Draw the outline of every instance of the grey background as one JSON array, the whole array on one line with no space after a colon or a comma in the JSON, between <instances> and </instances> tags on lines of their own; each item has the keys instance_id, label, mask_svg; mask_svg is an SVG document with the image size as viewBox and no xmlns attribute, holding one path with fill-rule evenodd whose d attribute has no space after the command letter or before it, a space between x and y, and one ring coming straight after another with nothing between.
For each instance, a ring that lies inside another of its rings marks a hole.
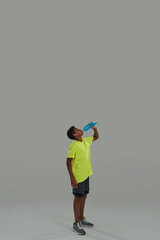
<instances>
[{"instance_id":1,"label":"grey background","mask_svg":"<svg viewBox=\"0 0 160 240\"><path fill-rule=\"evenodd\" d=\"M160 98L159 65L160 61L159 8L159 1L134 2L126 1L45 1L0 1L0 117L1 126L0 131L0 195L1 203L26 203L42 201L61 202L72 202L71 184L66 166L66 158L69 146L72 141L68 139L66 133L69 127L73 125L81 129L91 121L98 121L97 127L99 134L99 139L91 144L91 161L93 172L91 178L90 203L101 204L112 202L145 202L158 203L160 199L159 184L160 179L159 168L160 119L159 106ZM84 136L90 136L94 134L92 128Z\"/></svg>"}]
</instances>

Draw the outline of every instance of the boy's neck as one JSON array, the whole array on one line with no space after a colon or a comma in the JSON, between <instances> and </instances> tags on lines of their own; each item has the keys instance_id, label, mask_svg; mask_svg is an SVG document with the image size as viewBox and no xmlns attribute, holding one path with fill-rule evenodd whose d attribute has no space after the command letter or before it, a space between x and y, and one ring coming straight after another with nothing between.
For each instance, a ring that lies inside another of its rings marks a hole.
<instances>
[{"instance_id":1,"label":"boy's neck","mask_svg":"<svg viewBox=\"0 0 160 240\"><path fill-rule=\"evenodd\" d=\"M82 138L81 137L77 137L77 139L75 140L82 142Z\"/></svg>"}]
</instances>

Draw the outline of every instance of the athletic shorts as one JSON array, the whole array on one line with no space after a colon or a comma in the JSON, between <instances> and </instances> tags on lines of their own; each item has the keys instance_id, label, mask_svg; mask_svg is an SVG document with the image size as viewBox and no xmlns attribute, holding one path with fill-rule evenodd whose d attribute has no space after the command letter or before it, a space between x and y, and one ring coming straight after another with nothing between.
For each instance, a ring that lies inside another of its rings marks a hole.
<instances>
[{"instance_id":1,"label":"athletic shorts","mask_svg":"<svg viewBox=\"0 0 160 240\"><path fill-rule=\"evenodd\" d=\"M78 188L73 188L72 191L73 195L80 197L83 197L84 195L89 193L89 176L87 179L82 182L81 182L77 184L78 186Z\"/></svg>"}]
</instances>

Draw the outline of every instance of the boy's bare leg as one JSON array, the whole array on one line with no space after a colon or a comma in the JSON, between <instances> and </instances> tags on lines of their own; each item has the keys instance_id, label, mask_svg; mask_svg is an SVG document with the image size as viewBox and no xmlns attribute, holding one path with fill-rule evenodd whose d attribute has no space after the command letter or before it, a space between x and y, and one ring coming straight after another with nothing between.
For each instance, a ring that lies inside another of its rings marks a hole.
<instances>
[{"instance_id":1,"label":"boy's bare leg","mask_svg":"<svg viewBox=\"0 0 160 240\"><path fill-rule=\"evenodd\" d=\"M73 203L74 206L74 210L75 222L76 224L79 220L80 214L80 208L81 198L76 196L75 195L74 201L74 205Z\"/></svg>"},{"instance_id":2,"label":"boy's bare leg","mask_svg":"<svg viewBox=\"0 0 160 240\"><path fill-rule=\"evenodd\" d=\"M79 219L82 220L84 216L84 210L85 202L87 195L86 193L81 199L80 206L80 215Z\"/></svg>"}]
</instances>

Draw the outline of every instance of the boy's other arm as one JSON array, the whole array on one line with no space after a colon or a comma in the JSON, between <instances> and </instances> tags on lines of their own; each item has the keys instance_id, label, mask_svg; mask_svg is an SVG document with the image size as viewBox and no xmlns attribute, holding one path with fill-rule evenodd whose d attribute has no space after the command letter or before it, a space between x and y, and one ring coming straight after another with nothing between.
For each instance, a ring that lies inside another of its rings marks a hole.
<instances>
[{"instance_id":1,"label":"boy's other arm","mask_svg":"<svg viewBox=\"0 0 160 240\"><path fill-rule=\"evenodd\" d=\"M73 174L72 169L71 163L72 159L73 158L67 158L67 159L66 163L67 167L70 177L72 187L77 188L77 182Z\"/></svg>"}]
</instances>

